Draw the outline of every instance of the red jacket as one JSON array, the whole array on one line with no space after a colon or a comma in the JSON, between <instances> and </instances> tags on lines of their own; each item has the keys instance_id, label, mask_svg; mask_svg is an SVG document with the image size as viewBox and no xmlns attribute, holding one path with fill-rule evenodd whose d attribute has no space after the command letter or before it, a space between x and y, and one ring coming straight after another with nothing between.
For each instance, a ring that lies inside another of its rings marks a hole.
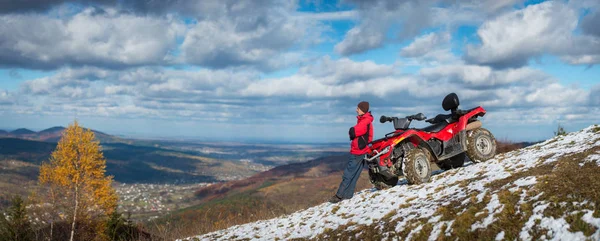
<instances>
[{"instance_id":1,"label":"red jacket","mask_svg":"<svg viewBox=\"0 0 600 241\"><path fill-rule=\"evenodd\" d=\"M369 149L368 144L372 141L373 135L373 124L372 126L373 117L369 111L361 116L357 116L357 123L354 127L350 128L349 133L350 139L352 140L351 145L350 153L356 155L362 155L367 153Z\"/></svg>"}]
</instances>

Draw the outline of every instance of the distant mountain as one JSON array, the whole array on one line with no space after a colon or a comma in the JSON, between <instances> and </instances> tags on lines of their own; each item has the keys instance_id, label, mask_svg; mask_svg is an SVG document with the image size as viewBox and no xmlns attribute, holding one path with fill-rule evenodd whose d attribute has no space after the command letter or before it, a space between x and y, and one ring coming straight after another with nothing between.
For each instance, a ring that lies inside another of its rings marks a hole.
<instances>
[{"instance_id":1,"label":"distant mountain","mask_svg":"<svg viewBox=\"0 0 600 241\"><path fill-rule=\"evenodd\" d=\"M57 141L61 139L62 133L65 129L64 127L51 127L53 128L46 129L39 132L37 134L35 139L38 140L49 142L59 142Z\"/></svg>"},{"instance_id":2,"label":"distant mountain","mask_svg":"<svg viewBox=\"0 0 600 241\"><path fill-rule=\"evenodd\" d=\"M35 132L28 129L22 128L16 130L11 132L6 132L0 131L0 138L4 137L25 139L32 140L50 142L58 142L62 136L62 134L65 128L60 126L50 128L46 129L39 132ZM130 141L126 141L121 138L104 133L96 130L92 130L95 134L96 138L102 143L130 143Z\"/></svg>"},{"instance_id":3,"label":"distant mountain","mask_svg":"<svg viewBox=\"0 0 600 241\"><path fill-rule=\"evenodd\" d=\"M32 135L37 133L28 129L22 128L19 129L15 130L10 132L9 134L14 135Z\"/></svg>"},{"instance_id":4,"label":"distant mountain","mask_svg":"<svg viewBox=\"0 0 600 241\"><path fill-rule=\"evenodd\" d=\"M94 132L96 139L97 139L102 143L126 143L130 144L133 142L131 141L122 139L122 138L104 133L96 130L92 130L92 132Z\"/></svg>"},{"instance_id":5,"label":"distant mountain","mask_svg":"<svg viewBox=\"0 0 600 241\"><path fill-rule=\"evenodd\" d=\"M54 133L61 132L65 130L65 128L60 126L56 126L58 127L54 127L43 130L37 133L40 134L49 134Z\"/></svg>"},{"instance_id":6,"label":"distant mountain","mask_svg":"<svg viewBox=\"0 0 600 241\"><path fill-rule=\"evenodd\" d=\"M249 163L226 160L219 160L196 155L189 153L158 148L130 145L122 143L101 143L102 151L107 161L107 175L113 175L115 181L129 183L184 183L215 182L246 177L266 169L258 164ZM0 138L0 162L4 160L16 160L35 165L48 160L52 151L56 149L56 143L15 138ZM2 174L0 165L0 177Z\"/></svg>"},{"instance_id":7,"label":"distant mountain","mask_svg":"<svg viewBox=\"0 0 600 241\"><path fill-rule=\"evenodd\" d=\"M0 135L4 135L8 134L8 132L4 130L0 130Z\"/></svg>"}]
</instances>

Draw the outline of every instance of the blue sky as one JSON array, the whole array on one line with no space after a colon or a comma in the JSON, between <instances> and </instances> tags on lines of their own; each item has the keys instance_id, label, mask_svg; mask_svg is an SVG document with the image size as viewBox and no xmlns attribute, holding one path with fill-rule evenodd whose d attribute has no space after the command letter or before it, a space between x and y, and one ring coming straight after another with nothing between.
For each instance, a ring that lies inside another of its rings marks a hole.
<instances>
[{"instance_id":1,"label":"blue sky","mask_svg":"<svg viewBox=\"0 0 600 241\"><path fill-rule=\"evenodd\" d=\"M600 3L596 1L520 1L516 0L452 1L440 0L410 1L379 0L305 1L254 0L248 1L136 1L92 0L83 5L67 0L8 2L0 13L0 46L0 129L9 130L24 127L39 130L54 126L66 126L76 118L82 125L112 134L139 137L181 137L205 140L255 140L313 142L346 142L347 129L356 121L354 110L357 103L363 100L369 101L374 115L406 116L420 112L432 117L442 112L441 101L446 94L456 91L464 109L480 105L489 110L483 122L501 140L532 141L549 138L559 123L571 132L598 122L600 95ZM381 136L392 130L392 125L375 123L375 137Z\"/></svg>"}]
</instances>

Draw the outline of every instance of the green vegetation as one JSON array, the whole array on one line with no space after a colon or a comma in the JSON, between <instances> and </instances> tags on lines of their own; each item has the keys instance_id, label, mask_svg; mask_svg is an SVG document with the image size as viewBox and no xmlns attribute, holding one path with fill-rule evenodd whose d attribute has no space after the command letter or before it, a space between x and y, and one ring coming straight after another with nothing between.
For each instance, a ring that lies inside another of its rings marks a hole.
<instances>
[{"instance_id":1,"label":"green vegetation","mask_svg":"<svg viewBox=\"0 0 600 241\"><path fill-rule=\"evenodd\" d=\"M21 196L14 196L11 201L11 205L5 210L0 210L0 214L4 213L7 215L0 215L0 240L7 241L60 240L68 240L70 233L70 224L66 222L44 223L34 222L30 221L40 218L39 214L36 209L30 210L26 209L27 203ZM84 240L101 240L100 237L118 241L131 240L151 240L156 237L142 230L142 228L134 225L130 219L122 217L120 213L115 212L111 214L109 219L104 222L93 221L89 222L81 222L82 227L76 229L80 232L90 231L99 226L106 227L104 235L99 235L87 234L87 236L81 236L77 239Z\"/></svg>"},{"instance_id":2,"label":"green vegetation","mask_svg":"<svg viewBox=\"0 0 600 241\"><path fill-rule=\"evenodd\" d=\"M150 239L153 237L151 235L143 231L133 223L129 217L125 218L122 214L117 212L114 212L110 214L108 221L107 219L105 234L110 240L116 241L137 240L141 240Z\"/></svg>"},{"instance_id":3,"label":"green vegetation","mask_svg":"<svg viewBox=\"0 0 600 241\"><path fill-rule=\"evenodd\" d=\"M554 132L555 137L556 136L560 136L568 134L567 133L564 128L561 124L558 124L557 131Z\"/></svg>"},{"instance_id":4,"label":"green vegetation","mask_svg":"<svg viewBox=\"0 0 600 241\"><path fill-rule=\"evenodd\" d=\"M33 230L31 222L29 221L25 203L21 196L14 196L12 200L12 204L6 211L6 217L0 211L0 240L11 241L22 241L35 240L35 236Z\"/></svg>"}]
</instances>

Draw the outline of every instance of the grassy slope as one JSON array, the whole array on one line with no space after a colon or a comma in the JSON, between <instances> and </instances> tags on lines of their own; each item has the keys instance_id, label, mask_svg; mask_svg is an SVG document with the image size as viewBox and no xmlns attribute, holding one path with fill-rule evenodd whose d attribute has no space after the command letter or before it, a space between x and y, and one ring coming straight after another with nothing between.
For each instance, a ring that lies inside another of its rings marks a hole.
<instances>
[{"instance_id":1,"label":"grassy slope","mask_svg":"<svg viewBox=\"0 0 600 241\"><path fill-rule=\"evenodd\" d=\"M203 204L180 210L168 216L148 224L154 232L167 238L180 238L200 233L204 233L226 228L231 226L279 216L292 213L324 202L335 193L340 182L342 173L346 160L346 156L337 156L317 159L310 162L285 165L243 180L234 181L210 186L198 191L195 195L202 200ZM368 175L365 170L361 175L357 185L357 191L372 187L368 180Z\"/></svg>"},{"instance_id":2,"label":"grassy slope","mask_svg":"<svg viewBox=\"0 0 600 241\"><path fill-rule=\"evenodd\" d=\"M434 177L431 183L410 186L402 185L388 190L375 192L367 191L361 193L351 200L332 205L324 204L284 217L235 227L210 234L200 238L215 239L235 239L254 238L275 239L360 240L398 239L403 240L464 240L525 239L596 240L600 238L600 126L593 126L580 132L558 137L530 147L499 155L494 159L487 162L445 172Z\"/></svg>"}]
</instances>

